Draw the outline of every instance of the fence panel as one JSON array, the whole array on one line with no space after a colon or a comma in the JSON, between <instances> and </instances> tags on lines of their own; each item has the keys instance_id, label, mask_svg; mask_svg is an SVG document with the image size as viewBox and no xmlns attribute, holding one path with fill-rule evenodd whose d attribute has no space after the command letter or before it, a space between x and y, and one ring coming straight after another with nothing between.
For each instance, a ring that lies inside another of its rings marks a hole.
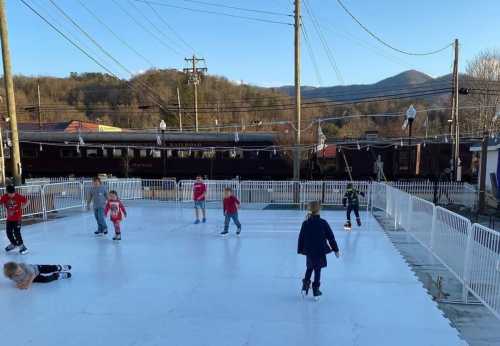
<instances>
[{"instance_id":1,"label":"fence panel","mask_svg":"<svg viewBox=\"0 0 500 346\"><path fill-rule=\"evenodd\" d=\"M242 203L253 203L276 204L300 204L301 200L301 183L293 181L243 181L241 184L241 199Z\"/></svg>"},{"instance_id":2,"label":"fence panel","mask_svg":"<svg viewBox=\"0 0 500 346\"><path fill-rule=\"evenodd\" d=\"M207 180L203 182L207 185L206 202L222 201L224 197L224 189L228 187L233 189L233 194L241 200L240 195L240 182L236 180ZM181 202L189 202L193 201L193 187L196 180L181 180L179 183L179 198Z\"/></svg>"},{"instance_id":3,"label":"fence panel","mask_svg":"<svg viewBox=\"0 0 500 346\"><path fill-rule=\"evenodd\" d=\"M472 244L470 250L468 268L468 272L466 276L466 283L476 297L482 301L499 319L500 317L500 233L475 223L472 227Z\"/></svg>"},{"instance_id":4,"label":"fence panel","mask_svg":"<svg viewBox=\"0 0 500 346\"><path fill-rule=\"evenodd\" d=\"M435 207L436 214L434 236L432 247L435 254L460 280L463 280L465 272L465 262L467 251L467 244L469 235L471 231L471 224L469 220L457 214L440 207Z\"/></svg>"},{"instance_id":5,"label":"fence panel","mask_svg":"<svg viewBox=\"0 0 500 346\"><path fill-rule=\"evenodd\" d=\"M370 191L370 182L364 181L357 181L353 182L345 181L310 181L301 183L301 202L306 203L312 201L319 201L324 205L330 205L341 206L343 197L347 189L347 184L352 184L354 188L360 192L359 199L359 203L361 207L368 207Z\"/></svg>"},{"instance_id":6,"label":"fence panel","mask_svg":"<svg viewBox=\"0 0 500 346\"><path fill-rule=\"evenodd\" d=\"M112 190L116 191L118 195L121 200L126 200L141 199L143 196L142 185L142 181L139 179L116 179L111 180L106 180L102 183L108 188L108 192Z\"/></svg>"},{"instance_id":7,"label":"fence panel","mask_svg":"<svg viewBox=\"0 0 500 346\"><path fill-rule=\"evenodd\" d=\"M371 185L371 189L370 193L372 201L372 207L383 211L387 213L388 209L387 204L388 206L388 190L387 192L388 187L386 184L380 183L374 183Z\"/></svg>"},{"instance_id":8,"label":"fence panel","mask_svg":"<svg viewBox=\"0 0 500 346\"><path fill-rule=\"evenodd\" d=\"M171 201L178 201L178 185L175 179L142 179L142 198L148 200Z\"/></svg>"},{"instance_id":9,"label":"fence panel","mask_svg":"<svg viewBox=\"0 0 500 346\"><path fill-rule=\"evenodd\" d=\"M429 249L431 249L431 245L433 225L433 221L435 209L434 204L421 198L417 197L411 197L411 208L409 218L408 231L423 245Z\"/></svg>"},{"instance_id":10,"label":"fence panel","mask_svg":"<svg viewBox=\"0 0 500 346\"><path fill-rule=\"evenodd\" d=\"M61 183L47 184L42 187L45 204L46 212L50 212L68 209L81 207L85 204L82 200L82 191L83 187L81 183L77 182L67 182L65 183Z\"/></svg>"}]
</instances>

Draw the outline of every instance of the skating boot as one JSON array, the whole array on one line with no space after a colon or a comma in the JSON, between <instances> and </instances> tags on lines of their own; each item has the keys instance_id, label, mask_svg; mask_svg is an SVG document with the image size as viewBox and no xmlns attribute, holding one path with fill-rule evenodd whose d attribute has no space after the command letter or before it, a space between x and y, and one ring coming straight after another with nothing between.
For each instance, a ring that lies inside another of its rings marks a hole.
<instances>
[{"instance_id":1,"label":"skating boot","mask_svg":"<svg viewBox=\"0 0 500 346\"><path fill-rule=\"evenodd\" d=\"M311 282L312 281L303 279L302 282L303 283L302 288L302 296L304 297L308 295L309 290L311 286Z\"/></svg>"},{"instance_id":2,"label":"skating boot","mask_svg":"<svg viewBox=\"0 0 500 346\"><path fill-rule=\"evenodd\" d=\"M6 252L9 252L14 250L14 248L15 250L17 246L13 244L9 244L5 249Z\"/></svg>"},{"instance_id":3,"label":"skating boot","mask_svg":"<svg viewBox=\"0 0 500 346\"><path fill-rule=\"evenodd\" d=\"M59 265L59 269L60 267L59 271L62 272L67 272L71 270L72 268L72 266L70 265Z\"/></svg>"},{"instance_id":4,"label":"skating boot","mask_svg":"<svg viewBox=\"0 0 500 346\"><path fill-rule=\"evenodd\" d=\"M229 231L228 233L228 230L225 230L221 232L220 235L224 237L228 235Z\"/></svg>"},{"instance_id":5,"label":"skating boot","mask_svg":"<svg viewBox=\"0 0 500 346\"><path fill-rule=\"evenodd\" d=\"M320 284L318 283L313 283L312 287L314 299L316 300L320 300L319 299L322 294L323 293L319 290Z\"/></svg>"},{"instance_id":6,"label":"skating boot","mask_svg":"<svg viewBox=\"0 0 500 346\"><path fill-rule=\"evenodd\" d=\"M241 234L241 227L237 229L236 234L238 236L242 235Z\"/></svg>"},{"instance_id":7,"label":"skating boot","mask_svg":"<svg viewBox=\"0 0 500 346\"><path fill-rule=\"evenodd\" d=\"M69 272L60 272L58 276L59 281L60 280L64 279L68 279L72 277L72 274Z\"/></svg>"},{"instance_id":8,"label":"skating boot","mask_svg":"<svg viewBox=\"0 0 500 346\"><path fill-rule=\"evenodd\" d=\"M121 234L115 234L115 235L112 239L116 241L122 240L121 239Z\"/></svg>"},{"instance_id":9,"label":"skating boot","mask_svg":"<svg viewBox=\"0 0 500 346\"><path fill-rule=\"evenodd\" d=\"M28 254L29 252L27 248L23 245L20 245L19 254L24 255Z\"/></svg>"},{"instance_id":10,"label":"skating boot","mask_svg":"<svg viewBox=\"0 0 500 346\"><path fill-rule=\"evenodd\" d=\"M344 225L344 229L347 231L350 231L352 227L351 221L348 220Z\"/></svg>"},{"instance_id":11,"label":"skating boot","mask_svg":"<svg viewBox=\"0 0 500 346\"><path fill-rule=\"evenodd\" d=\"M361 220L360 218L356 218L357 225L360 227L362 225Z\"/></svg>"}]
</instances>

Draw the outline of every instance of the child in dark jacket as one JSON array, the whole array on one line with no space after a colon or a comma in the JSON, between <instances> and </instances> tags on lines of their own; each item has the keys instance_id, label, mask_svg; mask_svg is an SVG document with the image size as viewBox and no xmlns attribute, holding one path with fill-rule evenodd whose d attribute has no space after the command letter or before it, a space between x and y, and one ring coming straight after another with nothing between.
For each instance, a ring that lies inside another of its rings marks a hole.
<instances>
[{"instance_id":1,"label":"child in dark jacket","mask_svg":"<svg viewBox=\"0 0 500 346\"><path fill-rule=\"evenodd\" d=\"M340 255L340 252L333 233L327 221L319 217L321 206L319 202L311 202L309 205L310 216L303 223L300 232L298 242L298 254L306 255L306 265L307 269L303 281L302 291L303 295L307 295L311 284L311 278L313 270L314 272L314 281L312 285L313 291L313 296L316 298L322 295L320 288L321 269L327 266L327 260L326 255L333 251L338 259Z\"/></svg>"},{"instance_id":2,"label":"child in dark jacket","mask_svg":"<svg viewBox=\"0 0 500 346\"><path fill-rule=\"evenodd\" d=\"M342 202L344 207L347 207L347 213L346 211L347 220L344 226L345 230L350 230L352 226L351 221L351 213L353 210L356 218L357 225L361 227L361 221L359 213L359 199L358 195L365 196L363 192L359 192L357 189L353 188L352 183L347 184L347 189L344 195Z\"/></svg>"}]
</instances>

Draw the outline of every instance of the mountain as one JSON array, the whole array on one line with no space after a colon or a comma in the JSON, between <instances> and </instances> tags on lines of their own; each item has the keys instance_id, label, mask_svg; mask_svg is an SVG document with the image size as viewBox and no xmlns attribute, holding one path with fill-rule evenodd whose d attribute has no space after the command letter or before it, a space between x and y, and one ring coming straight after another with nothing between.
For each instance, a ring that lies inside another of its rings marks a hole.
<instances>
[{"instance_id":1,"label":"mountain","mask_svg":"<svg viewBox=\"0 0 500 346\"><path fill-rule=\"evenodd\" d=\"M438 95L428 95L433 93L433 90L451 87L451 75L446 75L438 78L434 78L424 73L414 70L409 70L396 75L382 80L373 84L368 84L326 87L320 87L302 86L302 96L306 99L318 98L336 101L348 101L360 99L379 97L395 95L412 95L416 99L425 99L434 103L440 103L449 98ZM296 93L293 86L284 86L276 90L292 96Z\"/></svg>"}]
</instances>

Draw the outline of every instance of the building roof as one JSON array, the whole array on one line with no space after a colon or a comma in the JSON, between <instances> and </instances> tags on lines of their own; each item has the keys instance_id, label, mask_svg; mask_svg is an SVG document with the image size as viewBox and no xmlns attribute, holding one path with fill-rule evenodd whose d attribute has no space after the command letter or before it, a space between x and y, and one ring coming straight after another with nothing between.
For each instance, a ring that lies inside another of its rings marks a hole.
<instances>
[{"instance_id":1,"label":"building roof","mask_svg":"<svg viewBox=\"0 0 500 346\"><path fill-rule=\"evenodd\" d=\"M52 122L39 124L38 122L24 122L18 123L18 127L19 131L26 131L61 132L68 132L72 133L80 131L83 132L119 132L123 130L118 127L103 125L96 123L87 121L73 120L69 121L57 122Z\"/></svg>"}]
</instances>

